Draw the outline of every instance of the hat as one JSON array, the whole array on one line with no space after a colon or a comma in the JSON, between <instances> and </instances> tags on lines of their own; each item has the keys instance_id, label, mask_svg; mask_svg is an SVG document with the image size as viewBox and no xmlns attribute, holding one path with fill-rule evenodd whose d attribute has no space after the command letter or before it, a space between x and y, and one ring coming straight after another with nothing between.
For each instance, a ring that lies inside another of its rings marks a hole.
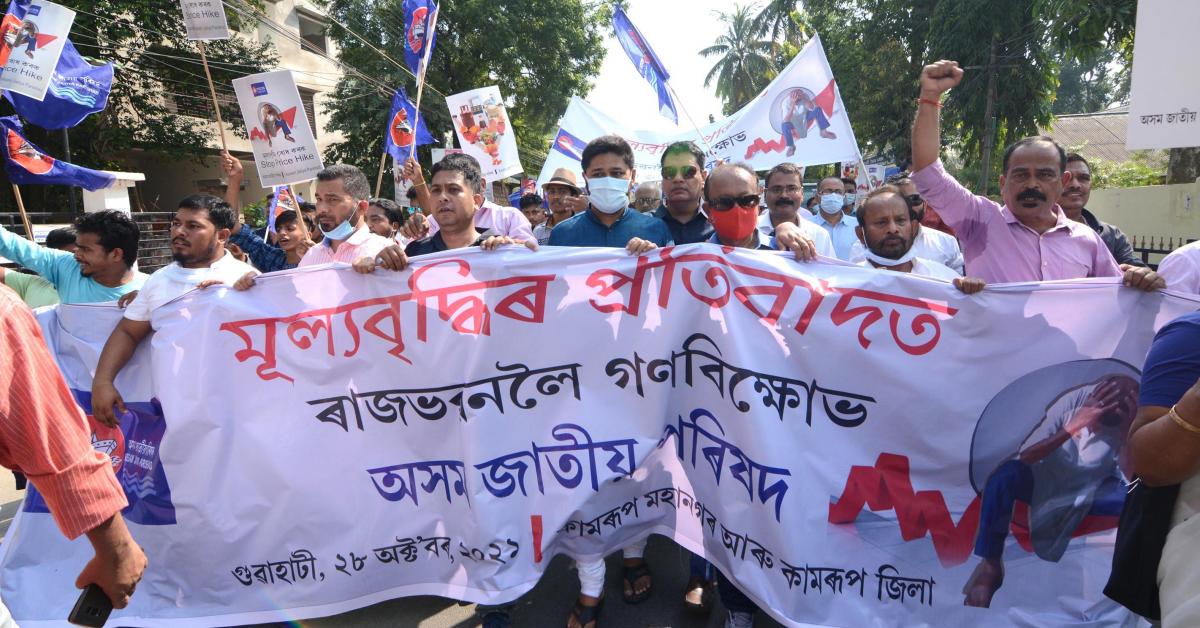
<instances>
[{"instance_id":1,"label":"hat","mask_svg":"<svg viewBox=\"0 0 1200 628\"><path fill-rule=\"evenodd\" d=\"M566 168L557 168L554 172L550 180L542 186L543 190L552 185L560 185L571 189L578 195L581 191L577 184L575 174L570 170Z\"/></svg>"}]
</instances>

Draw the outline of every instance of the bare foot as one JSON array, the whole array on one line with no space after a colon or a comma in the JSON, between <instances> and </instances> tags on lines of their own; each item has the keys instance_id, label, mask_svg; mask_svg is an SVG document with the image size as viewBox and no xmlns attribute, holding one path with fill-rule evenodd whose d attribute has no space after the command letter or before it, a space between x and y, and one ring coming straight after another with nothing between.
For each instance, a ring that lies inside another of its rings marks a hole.
<instances>
[{"instance_id":1,"label":"bare foot","mask_svg":"<svg viewBox=\"0 0 1200 628\"><path fill-rule=\"evenodd\" d=\"M965 596L964 605L982 608L988 608L995 593L1003 584L1004 576L1004 567L1001 559L983 559L979 563L963 588L962 592Z\"/></svg>"},{"instance_id":2,"label":"bare foot","mask_svg":"<svg viewBox=\"0 0 1200 628\"><path fill-rule=\"evenodd\" d=\"M789 158L795 154L796 148L793 144L792 146L789 146L786 154Z\"/></svg>"},{"instance_id":3,"label":"bare foot","mask_svg":"<svg viewBox=\"0 0 1200 628\"><path fill-rule=\"evenodd\" d=\"M828 129L824 129L820 131L821 137L828 139L835 139L838 137L833 132L826 130Z\"/></svg>"}]
</instances>

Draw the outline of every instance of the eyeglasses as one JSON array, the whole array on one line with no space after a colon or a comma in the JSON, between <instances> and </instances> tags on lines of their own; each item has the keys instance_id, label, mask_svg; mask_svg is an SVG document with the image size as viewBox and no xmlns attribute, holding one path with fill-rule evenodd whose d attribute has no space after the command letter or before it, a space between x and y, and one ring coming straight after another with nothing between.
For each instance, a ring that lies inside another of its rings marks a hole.
<instances>
[{"instance_id":1,"label":"eyeglasses","mask_svg":"<svg viewBox=\"0 0 1200 628\"><path fill-rule=\"evenodd\" d=\"M659 200L655 198L646 197L648 198L641 198L635 199L634 204L635 206L644 207L658 206Z\"/></svg>"},{"instance_id":2,"label":"eyeglasses","mask_svg":"<svg viewBox=\"0 0 1200 628\"><path fill-rule=\"evenodd\" d=\"M801 187L793 185L788 186L773 186L767 189L771 194L776 195L789 194L793 195L799 193L802 189Z\"/></svg>"},{"instance_id":3,"label":"eyeglasses","mask_svg":"<svg viewBox=\"0 0 1200 628\"><path fill-rule=\"evenodd\" d=\"M913 194L905 197L909 204L913 206L920 205L924 204L924 200L920 194Z\"/></svg>"},{"instance_id":4,"label":"eyeglasses","mask_svg":"<svg viewBox=\"0 0 1200 628\"><path fill-rule=\"evenodd\" d=\"M761 196L752 194L734 197L720 197L709 200L707 204L717 211L729 211L735 206L743 208L758 208Z\"/></svg>"},{"instance_id":5,"label":"eyeglasses","mask_svg":"<svg viewBox=\"0 0 1200 628\"><path fill-rule=\"evenodd\" d=\"M694 166L679 167L667 166L662 166L661 171L662 177L667 180L674 179L677 175L681 175L684 180L689 180L695 177L699 174L699 169Z\"/></svg>"}]
</instances>

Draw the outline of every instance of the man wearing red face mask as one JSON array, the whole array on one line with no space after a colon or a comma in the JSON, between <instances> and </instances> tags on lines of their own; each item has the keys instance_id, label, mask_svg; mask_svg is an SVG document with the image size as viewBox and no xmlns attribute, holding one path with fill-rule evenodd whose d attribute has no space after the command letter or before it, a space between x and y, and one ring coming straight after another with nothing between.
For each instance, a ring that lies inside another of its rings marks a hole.
<instances>
[{"instance_id":1,"label":"man wearing red face mask","mask_svg":"<svg viewBox=\"0 0 1200 628\"><path fill-rule=\"evenodd\" d=\"M748 165L739 163L716 165L704 183L704 208L714 229L714 235L707 241L727 246L766 250L775 250L771 237L761 236L757 228L760 194L757 175Z\"/></svg>"}]
</instances>

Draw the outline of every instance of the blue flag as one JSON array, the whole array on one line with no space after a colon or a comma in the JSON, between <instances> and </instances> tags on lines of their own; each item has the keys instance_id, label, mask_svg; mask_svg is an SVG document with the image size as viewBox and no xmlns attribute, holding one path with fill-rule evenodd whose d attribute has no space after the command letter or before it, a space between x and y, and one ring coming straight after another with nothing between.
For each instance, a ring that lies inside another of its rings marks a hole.
<instances>
[{"instance_id":1,"label":"blue flag","mask_svg":"<svg viewBox=\"0 0 1200 628\"><path fill-rule=\"evenodd\" d=\"M23 127L16 116L0 117L0 124L5 134L5 140L0 143L3 147L5 160L4 166L12 184L63 185L76 185L92 191L109 187L116 181L115 176L108 173L81 167L55 159L45 154L22 135Z\"/></svg>"},{"instance_id":2,"label":"blue flag","mask_svg":"<svg viewBox=\"0 0 1200 628\"><path fill-rule=\"evenodd\" d=\"M403 6L405 25L405 40L404 51L406 62L411 71L418 77L422 75L421 67L427 46L431 49L436 43L435 25L438 8L431 0L404 0Z\"/></svg>"},{"instance_id":3,"label":"blue flag","mask_svg":"<svg viewBox=\"0 0 1200 628\"><path fill-rule=\"evenodd\" d=\"M69 128L77 125L90 115L104 110L113 82L113 67L110 62L96 67L86 61L68 39L52 76L45 98L40 102L27 96L4 90L2 95L9 100L18 114L33 124L46 129L56 129Z\"/></svg>"},{"instance_id":4,"label":"blue flag","mask_svg":"<svg viewBox=\"0 0 1200 628\"><path fill-rule=\"evenodd\" d=\"M678 124L678 117L674 103L667 86L669 75L660 61L638 30L631 22L623 10L619 7L614 11L613 24L617 39L639 72L655 90L658 95L660 114Z\"/></svg>"},{"instance_id":5,"label":"blue flag","mask_svg":"<svg viewBox=\"0 0 1200 628\"><path fill-rule=\"evenodd\" d=\"M413 153L416 146L433 143L434 139L427 129L423 118L417 120L417 124L414 131L413 120L417 118L415 106L410 102L402 87L394 93L388 127L385 133L386 148L398 164L403 164Z\"/></svg>"},{"instance_id":6,"label":"blue flag","mask_svg":"<svg viewBox=\"0 0 1200 628\"><path fill-rule=\"evenodd\" d=\"M293 211L297 213L297 219L302 219L299 204L304 202L303 197L294 191L291 185L275 186L267 213L267 231L272 232L277 232L276 221L279 216L286 211Z\"/></svg>"}]
</instances>

